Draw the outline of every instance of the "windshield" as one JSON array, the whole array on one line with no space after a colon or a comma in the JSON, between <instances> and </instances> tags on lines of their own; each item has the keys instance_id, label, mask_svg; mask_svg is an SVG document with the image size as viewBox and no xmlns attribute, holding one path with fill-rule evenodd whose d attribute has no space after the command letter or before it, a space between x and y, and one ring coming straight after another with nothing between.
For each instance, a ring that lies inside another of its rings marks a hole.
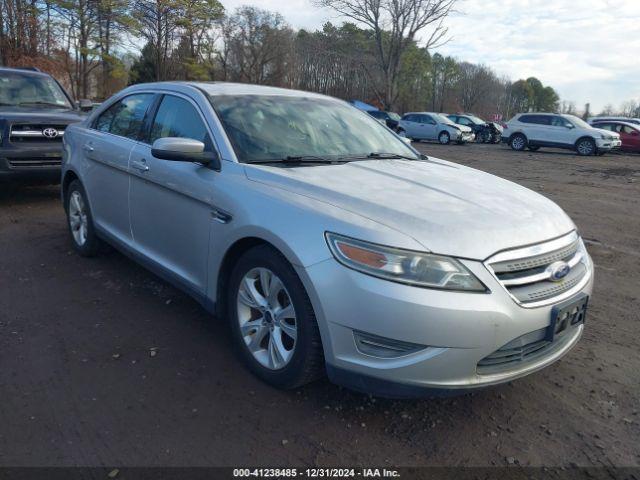
<instances>
[{"instance_id":1,"label":"windshield","mask_svg":"<svg viewBox=\"0 0 640 480\"><path fill-rule=\"evenodd\" d=\"M584 121L578 117L577 117L573 115L563 115L564 118L568 120L572 123L577 127L582 128L593 128L593 126Z\"/></svg>"},{"instance_id":2,"label":"windshield","mask_svg":"<svg viewBox=\"0 0 640 480\"><path fill-rule=\"evenodd\" d=\"M453 125L457 125L451 119L444 115L440 114L431 114L432 117L439 123Z\"/></svg>"},{"instance_id":3,"label":"windshield","mask_svg":"<svg viewBox=\"0 0 640 480\"><path fill-rule=\"evenodd\" d=\"M42 106L66 108L72 108L69 100L55 80L49 77L37 75L22 74L18 72L5 72L0 73L0 105L19 106Z\"/></svg>"},{"instance_id":4,"label":"windshield","mask_svg":"<svg viewBox=\"0 0 640 480\"><path fill-rule=\"evenodd\" d=\"M467 117L475 124L485 124L486 122L478 117L471 115Z\"/></svg>"},{"instance_id":5,"label":"windshield","mask_svg":"<svg viewBox=\"0 0 640 480\"><path fill-rule=\"evenodd\" d=\"M281 160L290 157L312 157L333 158L366 156L376 152L418 158L414 151L392 132L369 115L341 102L329 99L296 97L273 95L221 95L209 97L233 145L239 161L248 163L269 160Z\"/></svg>"}]
</instances>

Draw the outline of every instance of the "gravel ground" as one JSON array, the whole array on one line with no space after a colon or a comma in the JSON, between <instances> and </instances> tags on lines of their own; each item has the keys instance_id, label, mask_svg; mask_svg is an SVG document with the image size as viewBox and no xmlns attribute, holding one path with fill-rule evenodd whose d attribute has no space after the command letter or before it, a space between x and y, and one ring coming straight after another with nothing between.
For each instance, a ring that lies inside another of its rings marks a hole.
<instances>
[{"instance_id":1,"label":"gravel ground","mask_svg":"<svg viewBox=\"0 0 640 480\"><path fill-rule=\"evenodd\" d=\"M420 143L423 152L491 172L532 188L559 203L575 220L595 261L597 279L583 340L568 356L548 369L513 383L457 398L402 401L377 399L353 393L322 381L293 392L276 391L250 376L233 356L226 327L208 316L195 302L115 251L88 261L71 252L57 187L0 188L0 466L90 466L401 465L491 466L509 464L559 466L640 466L640 326L640 156L613 155L583 158L564 152L515 153L500 145L444 146Z\"/></svg>"}]
</instances>

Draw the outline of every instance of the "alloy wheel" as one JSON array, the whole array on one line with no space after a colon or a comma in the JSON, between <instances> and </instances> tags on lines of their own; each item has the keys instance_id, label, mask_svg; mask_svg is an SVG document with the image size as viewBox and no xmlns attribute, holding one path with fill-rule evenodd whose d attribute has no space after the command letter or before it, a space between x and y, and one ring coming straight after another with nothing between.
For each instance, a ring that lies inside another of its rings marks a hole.
<instances>
[{"instance_id":1,"label":"alloy wheel","mask_svg":"<svg viewBox=\"0 0 640 480\"><path fill-rule=\"evenodd\" d=\"M439 136L439 142L442 144L448 144L450 141L450 137L448 133L444 132L442 132Z\"/></svg>"},{"instance_id":2,"label":"alloy wheel","mask_svg":"<svg viewBox=\"0 0 640 480\"><path fill-rule=\"evenodd\" d=\"M270 270L262 267L250 269L245 275L240 283L237 294L237 315L241 334L246 347L253 356L262 366L271 370L278 370L284 368L290 361L295 350L298 331L295 310L290 296L281 279Z\"/></svg>"},{"instance_id":3,"label":"alloy wheel","mask_svg":"<svg viewBox=\"0 0 640 480\"><path fill-rule=\"evenodd\" d=\"M587 156L592 155L594 151L594 147L592 142L589 140L582 140L578 145L578 152L582 155Z\"/></svg>"},{"instance_id":4,"label":"alloy wheel","mask_svg":"<svg viewBox=\"0 0 640 480\"><path fill-rule=\"evenodd\" d=\"M68 208L69 212L68 216L73 238L77 245L82 246L86 243L88 232L88 220L86 208L84 200L79 191L75 190L70 195Z\"/></svg>"},{"instance_id":5,"label":"alloy wheel","mask_svg":"<svg viewBox=\"0 0 640 480\"><path fill-rule=\"evenodd\" d=\"M523 150L525 147L525 138L519 135L512 139L511 145L514 150Z\"/></svg>"}]
</instances>

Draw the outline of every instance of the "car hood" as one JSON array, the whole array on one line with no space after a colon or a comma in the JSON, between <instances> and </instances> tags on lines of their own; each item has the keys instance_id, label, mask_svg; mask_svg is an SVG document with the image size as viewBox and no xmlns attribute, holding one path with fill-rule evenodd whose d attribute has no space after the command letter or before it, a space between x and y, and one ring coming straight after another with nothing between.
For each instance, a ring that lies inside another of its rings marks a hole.
<instances>
[{"instance_id":1,"label":"car hood","mask_svg":"<svg viewBox=\"0 0 640 480\"><path fill-rule=\"evenodd\" d=\"M619 138L620 137L619 133L604 129L594 127L594 131L595 129L599 134L603 134L609 136L611 136L615 138Z\"/></svg>"},{"instance_id":2,"label":"car hood","mask_svg":"<svg viewBox=\"0 0 640 480\"><path fill-rule=\"evenodd\" d=\"M82 121L86 118L85 114L75 110L63 109L59 109L9 107L2 106L0 109L0 121L4 120L11 122L52 122L73 123Z\"/></svg>"},{"instance_id":3,"label":"car hood","mask_svg":"<svg viewBox=\"0 0 640 480\"><path fill-rule=\"evenodd\" d=\"M360 215L401 232L420 242L427 250L437 253L482 260L501 250L541 242L567 233L576 228L573 223L557 204L544 197L517 184L474 169L436 159L425 161L379 160L352 162L346 164L287 168L260 166L248 166L245 171L249 179L316 199Z\"/></svg>"},{"instance_id":4,"label":"car hood","mask_svg":"<svg viewBox=\"0 0 640 480\"><path fill-rule=\"evenodd\" d=\"M443 124L450 127L455 128L461 131L462 132L469 133L473 131L473 130L471 127L463 125L456 124L456 125L447 124Z\"/></svg>"}]
</instances>

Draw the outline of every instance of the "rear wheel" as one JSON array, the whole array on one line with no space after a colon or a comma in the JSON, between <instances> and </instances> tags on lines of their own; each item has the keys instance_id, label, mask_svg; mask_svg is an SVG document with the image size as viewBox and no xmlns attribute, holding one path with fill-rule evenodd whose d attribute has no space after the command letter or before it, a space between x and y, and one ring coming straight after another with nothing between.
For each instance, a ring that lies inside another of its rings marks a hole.
<instances>
[{"instance_id":1,"label":"rear wheel","mask_svg":"<svg viewBox=\"0 0 640 480\"><path fill-rule=\"evenodd\" d=\"M103 244L97 236L95 232L92 215L90 209L85 190L79 180L73 180L67 188L65 196L65 207L68 221L68 225L73 247L80 255L88 257L94 256L98 254Z\"/></svg>"},{"instance_id":2,"label":"rear wheel","mask_svg":"<svg viewBox=\"0 0 640 480\"><path fill-rule=\"evenodd\" d=\"M522 134L516 134L511 137L510 144L511 148L516 151L523 151L527 146L527 142L528 144L526 137Z\"/></svg>"},{"instance_id":3,"label":"rear wheel","mask_svg":"<svg viewBox=\"0 0 640 480\"><path fill-rule=\"evenodd\" d=\"M439 133L438 139L440 144L446 145L450 143L450 135L448 132L444 131L443 131Z\"/></svg>"},{"instance_id":4,"label":"rear wheel","mask_svg":"<svg viewBox=\"0 0 640 480\"><path fill-rule=\"evenodd\" d=\"M307 294L294 269L281 253L269 246L263 245L249 250L240 258L231 275L227 300L229 321L236 346L243 361L254 374L269 384L282 388L294 388L314 380L322 375L324 362L320 336L314 312Z\"/></svg>"},{"instance_id":5,"label":"rear wheel","mask_svg":"<svg viewBox=\"0 0 640 480\"><path fill-rule=\"evenodd\" d=\"M593 139L589 138L583 138L578 141L576 145L576 149L577 153L581 156L590 156L595 154L597 149L596 150L596 145Z\"/></svg>"}]
</instances>

